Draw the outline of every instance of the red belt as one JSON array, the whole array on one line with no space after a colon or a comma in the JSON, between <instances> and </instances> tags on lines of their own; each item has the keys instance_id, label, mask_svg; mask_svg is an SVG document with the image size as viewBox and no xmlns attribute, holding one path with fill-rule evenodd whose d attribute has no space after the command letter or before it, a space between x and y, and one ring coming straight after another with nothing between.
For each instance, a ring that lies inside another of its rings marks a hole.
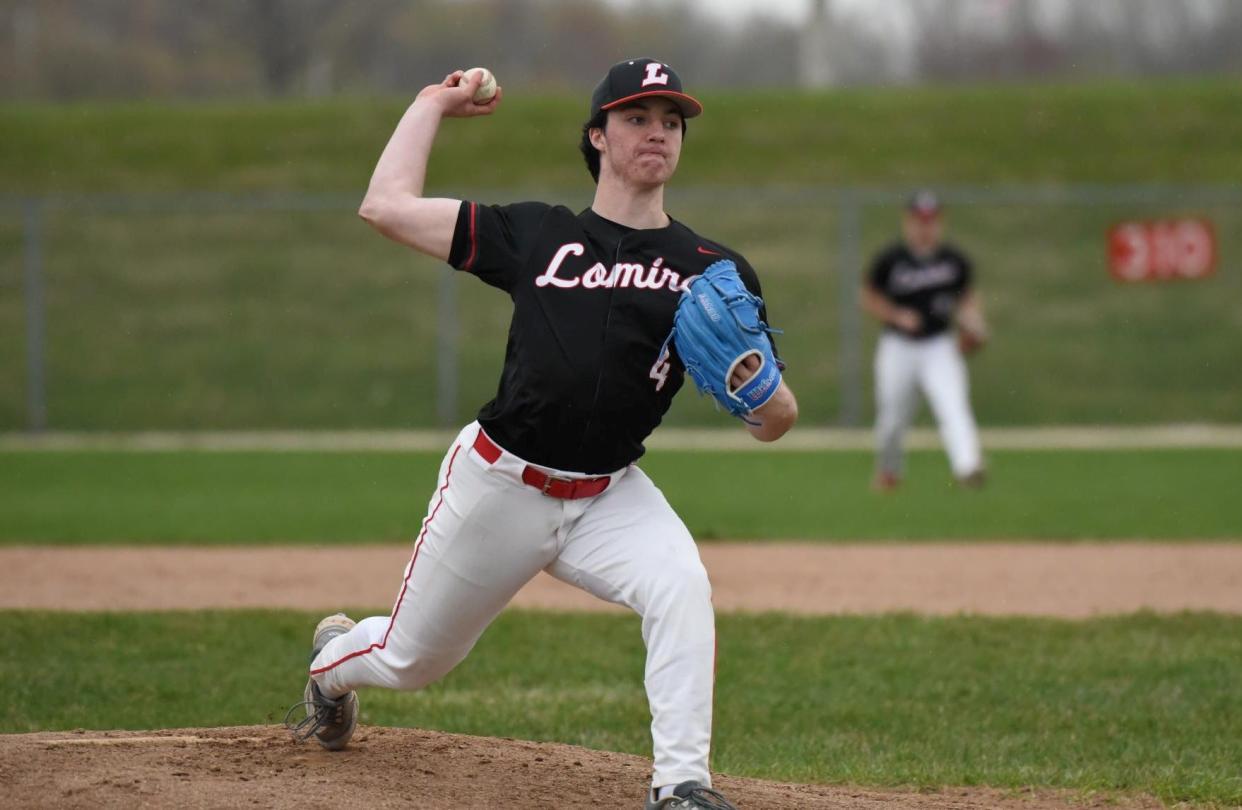
<instances>
[{"instance_id":1,"label":"red belt","mask_svg":"<svg viewBox=\"0 0 1242 810\"><path fill-rule=\"evenodd\" d=\"M572 478L548 474L533 466L527 464L522 473L522 481L528 485L540 490L544 495L560 499L577 499L595 496L603 492L610 484L610 476L587 478ZM494 463L500 458L502 450L480 429L472 448L490 464Z\"/></svg>"}]
</instances>

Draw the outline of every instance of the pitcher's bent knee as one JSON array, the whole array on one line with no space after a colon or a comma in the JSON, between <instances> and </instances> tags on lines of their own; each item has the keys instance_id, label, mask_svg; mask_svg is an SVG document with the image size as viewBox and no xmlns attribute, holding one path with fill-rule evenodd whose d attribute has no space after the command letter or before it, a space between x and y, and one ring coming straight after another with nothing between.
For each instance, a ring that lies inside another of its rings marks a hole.
<instances>
[{"instance_id":1,"label":"pitcher's bent knee","mask_svg":"<svg viewBox=\"0 0 1242 810\"><path fill-rule=\"evenodd\" d=\"M661 567L659 574L653 576L649 583L649 597L646 601L649 607L666 608L671 605L684 605L703 604L710 609L711 601L711 585L704 567L698 559L681 561L670 561Z\"/></svg>"}]
</instances>

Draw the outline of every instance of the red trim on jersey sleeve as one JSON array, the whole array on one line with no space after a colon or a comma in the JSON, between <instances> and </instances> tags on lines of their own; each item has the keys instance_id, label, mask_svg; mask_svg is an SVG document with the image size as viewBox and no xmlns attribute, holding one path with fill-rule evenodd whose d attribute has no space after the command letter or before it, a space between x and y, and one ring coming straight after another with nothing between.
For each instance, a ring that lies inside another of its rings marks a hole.
<instances>
[{"instance_id":1,"label":"red trim on jersey sleeve","mask_svg":"<svg viewBox=\"0 0 1242 810\"><path fill-rule=\"evenodd\" d=\"M477 231L477 203L473 202L469 202L469 220L468 237L470 246L470 250L466 259L460 268L464 271L469 271L477 257L478 252Z\"/></svg>"},{"instance_id":2,"label":"red trim on jersey sleeve","mask_svg":"<svg viewBox=\"0 0 1242 810\"><path fill-rule=\"evenodd\" d=\"M439 500L424 523L423 528L418 538L413 555L409 564L402 588L397 599L387 628L379 644L372 644L365 649L350 653L326 666L309 670L312 676L324 673L352 659L369 653L378 649L384 649L408 589L418 555L429 528L444 500L444 493L449 487L453 465L456 457L461 448L460 443L454 449L447 468L444 485L439 489Z\"/></svg>"}]
</instances>

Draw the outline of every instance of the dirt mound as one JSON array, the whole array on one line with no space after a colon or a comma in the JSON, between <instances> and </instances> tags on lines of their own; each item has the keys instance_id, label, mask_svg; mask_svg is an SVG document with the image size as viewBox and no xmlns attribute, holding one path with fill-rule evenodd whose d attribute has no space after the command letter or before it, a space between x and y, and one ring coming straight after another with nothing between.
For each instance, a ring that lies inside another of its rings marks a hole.
<instances>
[{"instance_id":1,"label":"dirt mound","mask_svg":"<svg viewBox=\"0 0 1242 810\"><path fill-rule=\"evenodd\" d=\"M162 806L188 808L255 806L275 808L406 807L434 810L445 808L547 808L558 807L639 808L649 780L649 762L643 758L558 744L463 736L413 729L361 727L348 751L330 754L313 744L296 744L280 726L254 726L216 729L187 729L146 732L67 732L0 736L0 780L8 807L100 808ZM743 810L795 810L873 808L1020 808L1028 810L1090 806L1063 793L1015 794L989 789L956 789L927 793L784 784L719 775L714 783ZM1158 802L1134 802L1108 807L1159 807Z\"/></svg>"}]
</instances>

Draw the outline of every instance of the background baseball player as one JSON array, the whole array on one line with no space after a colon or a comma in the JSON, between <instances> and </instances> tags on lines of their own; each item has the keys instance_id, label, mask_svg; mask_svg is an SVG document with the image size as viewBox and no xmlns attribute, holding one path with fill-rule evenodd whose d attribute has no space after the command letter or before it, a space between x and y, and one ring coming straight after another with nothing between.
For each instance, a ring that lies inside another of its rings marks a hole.
<instances>
[{"instance_id":1,"label":"background baseball player","mask_svg":"<svg viewBox=\"0 0 1242 810\"><path fill-rule=\"evenodd\" d=\"M378 162L359 214L383 235L448 263L509 294L515 306L497 396L462 430L447 452L392 613L354 623L338 613L316 628L308 692L310 731L328 748L343 748L356 723L358 686L418 689L443 676L465 657L486 627L516 592L541 570L609 601L627 605L641 615L647 654L645 681L652 718L655 774L646 807L730 807L710 786L709 764L715 643L710 586L693 540L664 497L635 462L685 379L679 357L661 352L687 282L721 259L732 261L749 291L759 294L759 282L745 258L667 216L663 206L664 185L677 167L687 120L703 110L668 66L652 59L632 59L613 66L593 93L580 147L598 187L591 207L579 213L538 202L499 206L422 196L428 158L441 118L491 114L502 94L482 104L472 100L480 78L457 71L423 90L402 118ZM759 440L775 440L790 428L798 415L794 396L777 374L761 405L746 416L748 430ZM768 364L756 355L732 375L734 385Z\"/></svg>"},{"instance_id":2,"label":"background baseball player","mask_svg":"<svg viewBox=\"0 0 1242 810\"><path fill-rule=\"evenodd\" d=\"M976 350L988 339L979 299L974 289L972 264L962 251L942 241L944 227L940 203L932 191L919 191L909 200L902 218L902 238L883 249L873 260L860 298L863 308L885 325L875 355L877 468L873 486L881 491L897 487L903 472L902 439L916 412L918 391L923 391L936 419L953 474L964 486L982 486L984 474L977 428L968 397L968 373L962 355Z\"/></svg>"}]
</instances>

